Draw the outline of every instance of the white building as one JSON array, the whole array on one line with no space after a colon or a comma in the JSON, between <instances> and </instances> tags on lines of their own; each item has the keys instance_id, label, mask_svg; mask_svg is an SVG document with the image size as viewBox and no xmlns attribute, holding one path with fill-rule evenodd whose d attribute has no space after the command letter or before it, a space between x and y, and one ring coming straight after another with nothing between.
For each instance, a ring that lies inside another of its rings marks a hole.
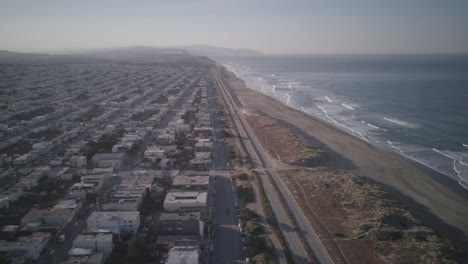
<instances>
[{"instance_id":1,"label":"white building","mask_svg":"<svg viewBox=\"0 0 468 264\"><path fill-rule=\"evenodd\" d=\"M111 168L111 167L115 168L119 167L122 163L125 157L125 153L97 153L99 154L95 154L92 158L92 161L94 165L100 168Z\"/></svg>"},{"instance_id":2,"label":"white building","mask_svg":"<svg viewBox=\"0 0 468 264\"><path fill-rule=\"evenodd\" d=\"M0 208L9 208L10 204L17 201L23 194L23 184L19 181L18 183L11 187L5 190L1 191L0 192Z\"/></svg>"},{"instance_id":3,"label":"white building","mask_svg":"<svg viewBox=\"0 0 468 264\"><path fill-rule=\"evenodd\" d=\"M169 264L199 264L199 252L198 245L196 241L176 241L173 248L169 251L167 261L164 263Z\"/></svg>"},{"instance_id":4,"label":"white building","mask_svg":"<svg viewBox=\"0 0 468 264\"><path fill-rule=\"evenodd\" d=\"M39 150L41 154L47 153L48 151L52 149L52 145L51 142L49 142L45 141L45 142L34 143L32 146L32 149L35 150Z\"/></svg>"},{"instance_id":5,"label":"white building","mask_svg":"<svg viewBox=\"0 0 468 264\"><path fill-rule=\"evenodd\" d=\"M63 264L101 264L105 263L105 258L104 254L100 253L96 253L98 254L85 255L77 256L73 256L69 257L66 261L60 263Z\"/></svg>"},{"instance_id":6,"label":"white building","mask_svg":"<svg viewBox=\"0 0 468 264\"><path fill-rule=\"evenodd\" d=\"M24 154L20 156L13 161L13 164L18 165L24 165L28 163L32 160L31 154L27 154L29 153L25 154Z\"/></svg>"},{"instance_id":7,"label":"white building","mask_svg":"<svg viewBox=\"0 0 468 264\"><path fill-rule=\"evenodd\" d=\"M153 157L157 159L157 158L161 159L166 157L165 152L164 150L157 146L151 146L153 147L149 147L146 151L145 149L144 156L150 158L152 158Z\"/></svg>"},{"instance_id":8,"label":"white building","mask_svg":"<svg viewBox=\"0 0 468 264\"><path fill-rule=\"evenodd\" d=\"M28 236L18 238L16 241L10 241L0 240L0 251L23 250L28 250L28 258L35 260L39 257L41 251L45 248L51 237L51 233L35 232Z\"/></svg>"},{"instance_id":9,"label":"white building","mask_svg":"<svg viewBox=\"0 0 468 264\"><path fill-rule=\"evenodd\" d=\"M28 175L21 178L20 181L22 184L25 190L29 190L39 185L39 181L46 176L42 173L35 172L35 173L28 174Z\"/></svg>"},{"instance_id":10,"label":"white building","mask_svg":"<svg viewBox=\"0 0 468 264\"><path fill-rule=\"evenodd\" d=\"M205 209L206 205L207 193L205 192L168 192L163 204L164 209L169 212L176 211L183 211L198 210Z\"/></svg>"},{"instance_id":11,"label":"white building","mask_svg":"<svg viewBox=\"0 0 468 264\"><path fill-rule=\"evenodd\" d=\"M74 199L78 199L82 201L85 201L88 193L92 193L95 192L95 186L94 184L86 183L75 183L70 189L69 193L70 197Z\"/></svg>"},{"instance_id":12,"label":"white building","mask_svg":"<svg viewBox=\"0 0 468 264\"><path fill-rule=\"evenodd\" d=\"M0 209L2 209L9 208L10 206L10 199L8 197L0 196Z\"/></svg>"},{"instance_id":13,"label":"white building","mask_svg":"<svg viewBox=\"0 0 468 264\"><path fill-rule=\"evenodd\" d=\"M60 263L63 264L104 264L105 262L105 257L102 253L96 253L98 254L85 255L75 256L71 256L65 261Z\"/></svg>"},{"instance_id":14,"label":"white building","mask_svg":"<svg viewBox=\"0 0 468 264\"><path fill-rule=\"evenodd\" d=\"M102 253L107 257L111 255L114 246L113 241L113 235L109 234L99 233L100 234L88 235L78 235L76 239L74 240L73 244L73 248L91 249L95 253Z\"/></svg>"},{"instance_id":15,"label":"white building","mask_svg":"<svg viewBox=\"0 0 468 264\"><path fill-rule=\"evenodd\" d=\"M99 191L102 187L104 183L109 177L110 176L106 174L102 175L90 175L89 174L81 176L81 183L86 184L91 184L94 186L94 190L95 192Z\"/></svg>"},{"instance_id":16,"label":"white building","mask_svg":"<svg viewBox=\"0 0 468 264\"><path fill-rule=\"evenodd\" d=\"M130 185L130 186L121 184L114 189L111 194L106 204L103 205L103 210L108 211L137 211L142 203L146 193L146 186L134 186Z\"/></svg>"},{"instance_id":17,"label":"white building","mask_svg":"<svg viewBox=\"0 0 468 264\"><path fill-rule=\"evenodd\" d=\"M98 233L104 231L111 232L115 234L128 233L135 234L139 228L140 222L140 215L138 211L118 211L114 212L93 212L87 220L87 228L88 232L94 233Z\"/></svg>"},{"instance_id":18,"label":"white building","mask_svg":"<svg viewBox=\"0 0 468 264\"><path fill-rule=\"evenodd\" d=\"M70 166L73 167L86 167L87 163L86 157L84 156L75 155L75 156L70 157L69 162Z\"/></svg>"},{"instance_id":19,"label":"white building","mask_svg":"<svg viewBox=\"0 0 468 264\"><path fill-rule=\"evenodd\" d=\"M82 203L77 201L73 199L68 199L64 200L60 200L53 208L53 210L60 209L69 209L73 211L73 215L75 215L78 213L82 206Z\"/></svg>"},{"instance_id":20,"label":"white building","mask_svg":"<svg viewBox=\"0 0 468 264\"><path fill-rule=\"evenodd\" d=\"M71 222L74 217L76 213L75 209L57 208L59 209L44 210L46 209L31 209L26 215L21 218L21 225L26 228L30 230L47 229L56 229L60 230L67 224Z\"/></svg>"}]
</instances>

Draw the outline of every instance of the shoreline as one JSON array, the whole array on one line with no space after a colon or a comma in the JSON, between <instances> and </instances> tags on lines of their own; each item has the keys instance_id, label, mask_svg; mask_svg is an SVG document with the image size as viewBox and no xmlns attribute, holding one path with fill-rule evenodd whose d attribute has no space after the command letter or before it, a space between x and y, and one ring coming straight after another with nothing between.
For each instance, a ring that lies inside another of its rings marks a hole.
<instances>
[{"instance_id":1,"label":"shoreline","mask_svg":"<svg viewBox=\"0 0 468 264\"><path fill-rule=\"evenodd\" d=\"M423 220L424 223L446 237L460 245L466 244L468 231L468 192L455 180L433 169L406 157L375 146L353 136L318 118L286 105L276 99L246 87L245 82L234 74L221 66L232 79L229 80L231 90L247 109L253 109L267 113L274 118L287 124L302 134L307 135L307 139L315 141L324 146L327 152L331 151L332 160L325 165L332 167L348 166L352 165L359 174L375 182L388 191ZM464 246L465 251L468 246Z\"/></svg>"},{"instance_id":2,"label":"shoreline","mask_svg":"<svg viewBox=\"0 0 468 264\"><path fill-rule=\"evenodd\" d=\"M442 184L446 185L451 188L456 192L464 197L468 198L468 190L455 179L450 176L443 173L413 158L404 155L397 152L386 149L370 143L366 141L361 138L357 137L350 133L337 127L332 124L313 115L306 112L301 111L293 107L286 105L288 107L317 121L329 126L332 129L336 129L348 135L377 150L378 151L382 151L398 157L402 159L423 171L432 178ZM272 97L265 95L280 103L282 102Z\"/></svg>"},{"instance_id":3,"label":"shoreline","mask_svg":"<svg viewBox=\"0 0 468 264\"><path fill-rule=\"evenodd\" d=\"M372 142L358 136L360 133L339 123L334 124L325 118L321 118L303 109L303 107L297 107L288 105L287 102L282 101L281 98L276 97L271 94L266 94L257 90L249 88L244 80L233 71L220 64L220 67L222 67L244 82L246 87L251 90L270 98L274 101L282 104L289 108L297 111L308 116L318 122L322 122L324 125L328 125L331 129L336 129L342 132L374 147L377 149L393 154L408 161L417 167L422 169L433 176L436 175L436 177L442 176L450 180L446 182L453 181L463 190L462 195L468 197L468 180L463 178L445 173L430 165L426 164L422 161L404 154L397 148L393 146L392 142L389 142L390 146L388 147L376 145L371 143ZM434 151L449 158L453 158L444 154L433 148ZM445 179L433 178L439 180L445 181ZM468 148L468 145L462 144L463 146ZM349 106L342 104L346 107L349 108ZM327 96L324 96L329 100Z\"/></svg>"},{"instance_id":4,"label":"shoreline","mask_svg":"<svg viewBox=\"0 0 468 264\"><path fill-rule=\"evenodd\" d=\"M294 111L298 112L298 114L302 114L312 119L316 122L320 122L323 125L327 126L331 129L336 130L354 138L358 140L372 148L378 151L382 151L398 157L408 162L427 173L431 177L435 180L443 184L448 186L461 195L468 198L468 190L454 178L427 165L415 159L399 153L370 143L361 138L360 138L345 130L333 125L333 124L311 114L306 111L302 111L294 107L288 105L276 98L270 95L264 94L256 90L248 88L246 84L245 87L250 90L259 94L267 97L274 101L283 105ZM328 146L323 144L322 142L317 139L315 139L318 144L327 149L330 150ZM243 79L239 77L232 72L226 69L228 71L239 79L246 83Z\"/></svg>"}]
</instances>

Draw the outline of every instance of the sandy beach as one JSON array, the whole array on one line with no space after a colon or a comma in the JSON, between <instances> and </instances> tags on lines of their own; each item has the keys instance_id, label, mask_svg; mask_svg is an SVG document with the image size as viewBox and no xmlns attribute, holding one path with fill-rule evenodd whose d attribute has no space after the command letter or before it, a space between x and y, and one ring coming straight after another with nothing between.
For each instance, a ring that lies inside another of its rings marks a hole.
<instances>
[{"instance_id":1,"label":"sandy beach","mask_svg":"<svg viewBox=\"0 0 468 264\"><path fill-rule=\"evenodd\" d=\"M370 179L395 196L397 200L407 207L428 226L445 237L453 241L465 251L467 251L468 219L468 192L452 180L447 177L395 154L377 148L338 129L323 121L291 108L274 99L247 88L242 80L229 73L226 77L232 91L242 105L248 110L263 112L285 124L318 146L327 151L330 158L326 163L327 167L352 170L358 174Z\"/></svg>"}]
</instances>

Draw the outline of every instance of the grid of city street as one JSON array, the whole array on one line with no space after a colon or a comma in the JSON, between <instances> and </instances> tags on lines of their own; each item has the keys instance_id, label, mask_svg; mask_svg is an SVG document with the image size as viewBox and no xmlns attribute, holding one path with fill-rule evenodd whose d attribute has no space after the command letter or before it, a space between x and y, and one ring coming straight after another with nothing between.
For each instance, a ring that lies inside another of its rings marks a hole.
<instances>
[{"instance_id":1,"label":"grid of city street","mask_svg":"<svg viewBox=\"0 0 468 264\"><path fill-rule=\"evenodd\" d=\"M183 63L168 57L157 63L140 63L92 59L84 62L75 58L50 62L42 57L39 62L11 63L0 69L2 84L0 135L0 173L1 247L2 259L22 259L29 263L182 263L226 263L245 261L245 237L242 233L239 202L231 175L227 147L222 136L224 121L218 114L220 108L214 81L206 61L187 55Z\"/></svg>"}]
</instances>

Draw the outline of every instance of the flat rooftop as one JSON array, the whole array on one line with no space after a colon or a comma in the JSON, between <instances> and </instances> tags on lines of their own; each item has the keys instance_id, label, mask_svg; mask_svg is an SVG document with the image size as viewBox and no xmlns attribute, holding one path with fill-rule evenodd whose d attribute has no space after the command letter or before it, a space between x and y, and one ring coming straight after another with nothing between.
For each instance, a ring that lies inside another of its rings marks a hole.
<instances>
[{"instance_id":1,"label":"flat rooftop","mask_svg":"<svg viewBox=\"0 0 468 264\"><path fill-rule=\"evenodd\" d=\"M207 193L205 192L195 192L189 191L191 192L171 192L167 193L165 200L165 203L195 203L193 202L202 203L206 203Z\"/></svg>"},{"instance_id":2,"label":"flat rooftop","mask_svg":"<svg viewBox=\"0 0 468 264\"><path fill-rule=\"evenodd\" d=\"M89 216L88 221L93 220L111 220L115 219L115 220L119 219L132 220L137 220L139 217L139 212L137 211L97 211L99 212L94 212Z\"/></svg>"},{"instance_id":3,"label":"flat rooftop","mask_svg":"<svg viewBox=\"0 0 468 264\"><path fill-rule=\"evenodd\" d=\"M181 175L176 177L175 177L172 184L174 185L172 186L184 186L189 187L192 185L201 186L205 185L208 186L209 184L210 177L208 176L187 176Z\"/></svg>"},{"instance_id":4,"label":"flat rooftop","mask_svg":"<svg viewBox=\"0 0 468 264\"><path fill-rule=\"evenodd\" d=\"M173 220L175 221L180 220L184 220L195 219L200 220L200 212L196 212L180 213L176 212L172 213L167 212L163 212L160 214L159 221L169 221Z\"/></svg>"},{"instance_id":5,"label":"flat rooftop","mask_svg":"<svg viewBox=\"0 0 468 264\"><path fill-rule=\"evenodd\" d=\"M112 234L108 234L101 233L97 234L79 234L75 240L88 241L111 241L113 240L113 236Z\"/></svg>"}]
</instances>

